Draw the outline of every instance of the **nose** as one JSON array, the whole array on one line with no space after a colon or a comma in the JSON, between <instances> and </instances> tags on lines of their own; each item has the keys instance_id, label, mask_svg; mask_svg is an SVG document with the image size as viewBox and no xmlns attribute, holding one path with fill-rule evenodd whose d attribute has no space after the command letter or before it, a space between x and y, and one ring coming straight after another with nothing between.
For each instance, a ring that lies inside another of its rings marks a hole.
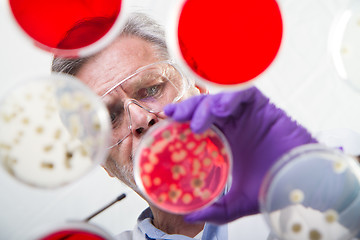
<instances>
[{"instance_id":1,"label":"nose","mask_svg":"<svg viewBox=\"0 0 360 240\"><path fill-rule=\"evenodd\" d=\"M126 107L128 114L129 120L129 127L131 132L134 136L139 137L143 135L148 129L159 121L157 116L155 112L143 106L136 101L135 100L131 100L126 103Z\"/></svg>"}]
</instances>

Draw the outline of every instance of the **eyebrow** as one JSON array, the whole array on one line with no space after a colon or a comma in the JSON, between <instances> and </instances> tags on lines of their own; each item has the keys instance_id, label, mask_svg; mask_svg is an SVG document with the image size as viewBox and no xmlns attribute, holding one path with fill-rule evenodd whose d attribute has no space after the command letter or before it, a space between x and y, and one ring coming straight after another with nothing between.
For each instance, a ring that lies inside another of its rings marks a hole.
<instances>
[{"instance_id":1,"label":"eyebrow","mask_svg":"<svg viewBox=\"0 0 360 240\"><path fill-rule=\"evenodd\" d=\"M153 71L148 71L150 72L143 72L141 75L137 76L134 74L131 75L131 77L137 78L140 80L132 82L132 84L126 85L127 81L125 81L131 79L128 77L123 80L122 79L120 83L115 84L115 86L108 90L107 93L102 96L102 98L108 108L112 107L117 106L120 104L124 105L123 95L119 94L120 90L126 95L130 95L130 99L134 93L135 93L137 89L143 86L148 87L147 85L144 85L144 81L142 80L149 79L158 75L158 73ZM104 101L106 99L109 101Z\"/></svg>"},{"instance_id":2,"label":"eyebrow","mask_svg":"<svg viewBox=\"0 0 360 240\"><path fill-rule=\"evenodd\" d=\"M112 106L116 103L124 103L123 98L119 93L118 88L115 88L105 96L102 97L103 102L107 105L105 106Z\"/></svg>"},{"instance_id":3,"label":"eyebrow","mask_svg":"<svg viewBox=\"0 0 360 240\"><path fill-rule=\"evenodd\" d=\"M145 80L152 79L153 79L159 75L161 75L156 72L149 70L151 71L147 71L140 74L142 75L134 76L135 77L133 78L138 80L133 82L135 84L129 84L130 86L130 90L137 88L135 89L137 89L143 86L147 87L147 85L143 85L145 81L146 82L149 82ZM129 89L129 86L127 86L126 82L122 85L123 87L124 92L127 92L126 89Z\"/></svg>"},{"instance_id":4,"label":"eyebrow","mask_svg":"<svg viewBox=\"0 0 360 240\"><path fill-rule=\"evenodd\" d=\"M111 92L120 85L124 82L126 81L137 74L138 72L138 70L136 71L130 75L125 78L121 80L116 84L105 92L101 97L102 98L103 98Z\"/></svg>"},{"instance_id":5,"label":"eyebrow","mask_svg":"<svg viewBox=\"0 0 360 240\"><path fill-rule=\"evenodd\" d=\"M105 96L118 86L122 84L122 83L126 81L130 78L134 76L145 69L149 68L150 67L159 64L165 63L169 63L172 61L166 60L162 60L164 61L160 61L156 62L143 66L139 68L134 72L132 74L121 80L116 84L105 92L101 97L103 98Z\"/></svg>"}]
</instances>

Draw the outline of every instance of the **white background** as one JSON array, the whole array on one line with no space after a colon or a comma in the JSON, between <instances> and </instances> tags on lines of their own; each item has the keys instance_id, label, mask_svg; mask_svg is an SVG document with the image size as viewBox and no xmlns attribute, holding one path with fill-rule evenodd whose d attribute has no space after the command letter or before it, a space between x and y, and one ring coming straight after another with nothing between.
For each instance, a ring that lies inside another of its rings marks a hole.
<instances>
[{"instance_id":1,"label":"white background","mask_svg":"<svg viewBox=\"0 0 360 240\"><path fill-rule=\"evenodd\" d=\"M343 82L338 76L333 66L328 47L329 35L336 16L342 12L346 6L348 0L280 0L280 5L284 20L284 37L279 55L269 69L259 77L256 83L278 106L286 110L290 116L306 127L316 136L321 132L344 128L360 133L360 94ZM82 220L123 192L128 193L128 197L91 221L113 234L133 228L138 215L146 206L145 202L116 180L108 177L104 170L99 167L81 180L64 188L53 190L41 190L22 185L10 177L1 168L0 173L0 239L28 239L31 233L48 224L65 222L69 220ZM51 54L35 48L12 21L7 1L0 0L0 94L13 82L28 76L40 75L46 75L50 73ZM238 239L266 239L267 230L261 218L252 217L235 223L243 227L231 228L230 232ZM143 0L132 1L134 5L133 9L149 12L158 20L165 24L169 13L169 0ZM360 149L359 143L353 143L353 149Z\"/></svg>"}]
</instances>

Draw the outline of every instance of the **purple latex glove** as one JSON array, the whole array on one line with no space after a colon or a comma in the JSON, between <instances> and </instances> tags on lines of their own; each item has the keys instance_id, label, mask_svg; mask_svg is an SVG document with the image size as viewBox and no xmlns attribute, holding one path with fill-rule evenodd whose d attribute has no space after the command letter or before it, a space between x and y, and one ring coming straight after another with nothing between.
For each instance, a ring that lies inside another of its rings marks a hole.
<instances>
[{"instance_id":1,"label":"purple latex glove","mask_svg":"<svg viewBox=\"0 0 360 240\"><path fill-rule=\"evenodd\" d=\"M257 88L253 87L242 91L221 93L216 95L199 95L176 104L169 104L164 110L165 114L177 121L191 121L190 126L194 132L199 133L207 129L214 124L224 133L232 149L233 159L232 184L228 193L211 206L188 215L184 218L189 222L208 221L218 224L222 224L244 216L259 213L258 193L263 179L269 169L283 154L300 145L317 142L307 130L288 117L284 111L269 103L269 99L262 94Z\"/></svg>"}]
</instances>

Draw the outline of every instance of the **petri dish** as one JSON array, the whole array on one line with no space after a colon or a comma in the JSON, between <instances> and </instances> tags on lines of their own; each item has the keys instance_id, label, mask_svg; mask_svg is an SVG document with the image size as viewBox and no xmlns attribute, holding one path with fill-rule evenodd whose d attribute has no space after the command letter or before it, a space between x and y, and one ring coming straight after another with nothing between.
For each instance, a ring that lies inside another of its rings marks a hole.
<instances>
[{"instance_id":1,"label":"petri dish","mask_svg":"<svg viewBox=\"0 0 360 240\"><path fill-rule=\"evenodd\" d=\"M108 44L117 34L120 28L123 26L125 7L124 0L102 0L80 1L67 0L59 1L33 0L9 0L9 8L16 23L33 42L35 46L59 56L66 57L84 57L96 52Z\"/></svg>"},{"instance_id":2,"label":"petri dish","mask_svg":"<svg viewBox=\"0 0 360 240\"><path fill-rule=\"evenodd\" d=\"M347 155L337 149L329 148L319 144L310 144L296 148L279 160L271 169L265 178L261 187L259 198L260 208L272 232L278 239L285 240L309 239L310 240L343 240L352 239L360 230L360 218L359 214L360 206L360 167L358 162L354 158Z\"/></svg>"},{"instance_id":3,"label":"petri dish","mask_svg":"<svg viewBox=\"0 0 360 240\"><path fill-rule=\"evenodd\" d=\"M62 186L73 182L90 171L94 167L101 163L107 155L107 146L110 140L111 132L111 126L107 110L97 95L74 77L60 74L29 78L25 81L21 81L0 98L0 161L3 168L12 176L23 183L40 188L53 188Z\"/></svg>"},{"instance_id":4,"label":"petri dish","mask_svg":"<svg viewBox=\"0 0 360 240\"><path fill-rule=\"evenodd\" d=\"M329 41L330 45L330 50L332 54L332 57L335 68L340 78L345 82L353 89L360 92L360 72L358 71L358 67L360 63L360 47L358 43L360 42L360 5L359 1L352 0L349 3L348 7L343 11L339 15L336 19L335 23L331 29Z\"/></svg>"},{"instance_id":5,"label":"petri dish","mask_svg":"<svg viewBox=\"0 0 360 240\"><path fill-rule=\"evenodd\" d=\"M181 123L168 119L162 121L150 129L146 134L135 155L135 165L134 170L136 183L146 198L155 205L165 211L180 214L185 214L202 208L212 203L221 196L228 182L232 164L232 158L230 149L225 138L217 128L213 127L201 134L195 134L190 130L189 123Z\"/></svg>"},{"instance_id":6,"label":"petri dish","mask_svg":"<svg viewBox=\"0 0 360 240\"><path fill-rule=\"evenodd\" d=\"M360 133L351 129L347 128L334 128L330 129L322 130L315 135L316 139L321 143L329 147L341 149L344 153L354 156L360 156Z\"/></svg>"},{"instance_id":7,"label":"petri dish","mask_svg":"<svg viewBox=\"0 0 360 240\"><path fill-rule=\"evenodd\" d=\"M39 228L37 233L30 239L47 240L62 240L66 239L77 240L108 240L115 239L111 235L102 228L96 225L84 222L70 222L62 223L57 225L49 226L43 226L41 229Z\"/></svg>"},{"instance_id":8,"label":"petri dish","mask_svg":"<svg viewBox=\"0 0 360 240\"><path fill-rule=\"evenodd\" d=\"M236 86L243 87L249 85L254 79L268 68L275 58L280 48L283 32L282 16L277 1L273 0L247 1L238 1L230 0L226 1L184 0L174 7L175 11L168 32L168 43L171 54L191 73L196 76L200 83L212 85L216 87L232 88Z\"/></svg>"}]
</instances>

